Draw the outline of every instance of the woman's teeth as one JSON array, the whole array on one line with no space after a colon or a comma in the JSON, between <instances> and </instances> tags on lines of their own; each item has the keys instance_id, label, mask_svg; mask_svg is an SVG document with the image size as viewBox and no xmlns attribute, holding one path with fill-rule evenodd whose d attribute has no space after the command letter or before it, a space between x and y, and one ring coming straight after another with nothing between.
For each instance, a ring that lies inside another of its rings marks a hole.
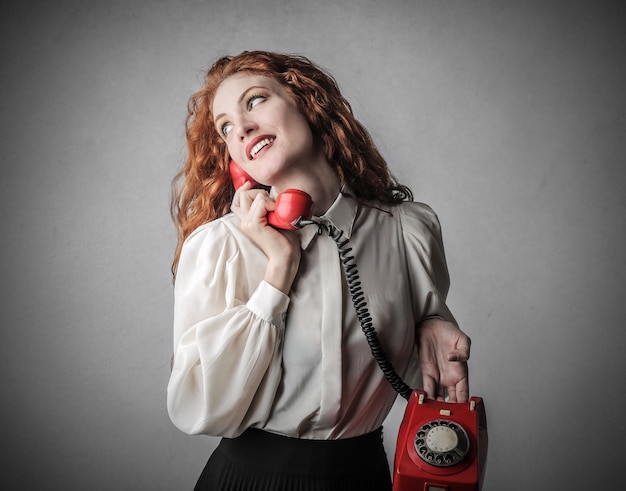
<instances>
[{"instance_id":1,"label":"woman's teeth","mask_svg":"<svg viewBox=\"0 0 626 491\"><path fill-rule=\"evenodd\" d=\"M252 158L254 158L257 153L266 146L273 142L273 138L267 138L265 139L260 141L251 149L250 156Z\"/></svg>"}]
</instances>

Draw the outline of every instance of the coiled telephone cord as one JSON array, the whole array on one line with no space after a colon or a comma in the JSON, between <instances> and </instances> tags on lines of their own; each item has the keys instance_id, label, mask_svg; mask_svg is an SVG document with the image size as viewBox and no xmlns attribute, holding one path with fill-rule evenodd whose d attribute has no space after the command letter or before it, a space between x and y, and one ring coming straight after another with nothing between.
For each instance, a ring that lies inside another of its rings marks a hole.
<instances>
[{"instance_id":1,"label":"coiled telephone cord","mask_svg":"<svg viewBox=\"0 0 626 491\"><path fill-rule=\"evenodd\" d=\"M378 364L388 382L403 397L408 400L413 391L400 377L389 360L381 344L371 318L366 302L354 256L351 255L352 249L349 245L349 240L345 238L343 232L332 225L310 220L302 220L298 225L314 224L318 226L318 235L324 231L333 239L337 246L341 262L352 301L360 324L373 356Z\"/></svg>"}]
</instances>

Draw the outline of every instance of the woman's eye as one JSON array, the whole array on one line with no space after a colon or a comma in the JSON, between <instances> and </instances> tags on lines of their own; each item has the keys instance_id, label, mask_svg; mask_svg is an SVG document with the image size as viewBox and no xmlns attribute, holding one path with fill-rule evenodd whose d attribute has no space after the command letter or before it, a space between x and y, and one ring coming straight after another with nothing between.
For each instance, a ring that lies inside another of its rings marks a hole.
<instances>
[{"instance_id":1,"label":"woman's eye","mask_svg":"<svg viewBox=\"0 0 626 491\"><path fill-rule=\"evenodd\" d=\"M222 135L225 137L229 134L232 129L232 124L230 123L226 123L222 125L220 129Z\"/></svg>"},{"instance_id":2,"label":"woman's eye","mask_svg":"<svg viewBox=\"0 0 626 491\"><path fill-rule=\"evenodd\" d=\"M247 110L251 110L253 108L265 99L265 97L260 95L252 95L247 101Z\"/></svg>"}]
</instances>

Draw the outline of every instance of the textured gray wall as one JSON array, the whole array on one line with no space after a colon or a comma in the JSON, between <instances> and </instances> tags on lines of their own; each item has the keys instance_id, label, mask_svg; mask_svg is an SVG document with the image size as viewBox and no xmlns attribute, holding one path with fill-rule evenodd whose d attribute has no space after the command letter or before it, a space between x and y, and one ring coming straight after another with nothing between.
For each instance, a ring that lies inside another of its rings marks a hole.
<instances>
[{"instance_id":1,"label":"textured gray wall","mask_svg":"<svg viewBox=\"0 0 626 491\"><path fill-rule=\"evenodd\" d=\"M442 221L452 279L450 306L474 342L471 364L471 393L485 397L490 425L490 451L485 491L544 489L606 489L619 471L625 432L625 288L626 136L625 7L618 1L313 1L66 1L5 1L0 8L1 126L2 290L0 356L3 489L190 490L216 440L182 435L169 422L164 406L171 342L172 291L168 269L175 240L168 214L169 182L184 157L183 123L187 98L200 85L202 73L218 55L259 48L305 54L332 71L399 178L412 186L418 199L434 206ZM386 427L391 450L401 410L399 406Z\"/></svg>"}]
</instances>

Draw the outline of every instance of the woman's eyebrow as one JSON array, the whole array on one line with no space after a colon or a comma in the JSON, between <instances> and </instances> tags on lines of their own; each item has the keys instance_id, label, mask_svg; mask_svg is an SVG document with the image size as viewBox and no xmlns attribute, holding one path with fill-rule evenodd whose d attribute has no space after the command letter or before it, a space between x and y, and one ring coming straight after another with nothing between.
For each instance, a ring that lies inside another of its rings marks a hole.
<instances>
[{"instance_id":1,"label":"woman's eyebrow","mask_svg":"<svg viewBox=\"0 0 626 491\"><path fill-rule=\"evenodd\" d=\"M245 98L248 93L253 90L259 89L263 89L266 87L260 86L256 86L256 85L250 87L243 92L238 99L237 104L239 105ZM218 120L226 115L225 113L221 113L215 117L214 122L217 122Z\"/></svg>"}]
</instances>

